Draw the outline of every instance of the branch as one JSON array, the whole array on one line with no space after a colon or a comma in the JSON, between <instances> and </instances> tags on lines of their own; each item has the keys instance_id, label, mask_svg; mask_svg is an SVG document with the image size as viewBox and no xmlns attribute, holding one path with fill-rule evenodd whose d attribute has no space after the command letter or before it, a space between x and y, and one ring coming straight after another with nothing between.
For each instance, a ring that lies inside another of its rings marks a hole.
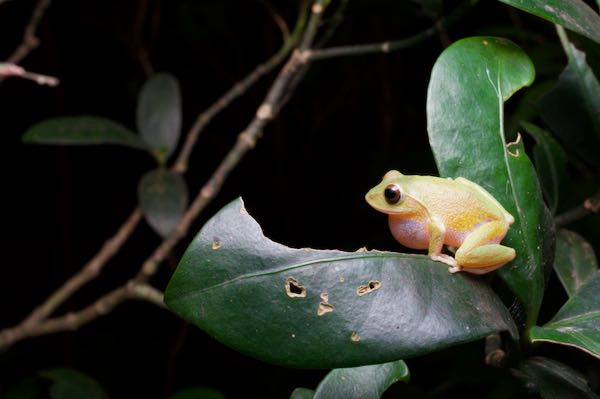
<instances>
[{"instance_id":1,"label":"branch","mask_svg":"<svg viewBox=\"0 0 600 399\"><path fill-rule=\"evenodd\" d=\"M6 349L16 342L25 338L64 331L69 331L76 330L99 317L110 313L116 306L129 299L134 299L147 301L165 309L163 298L163 293L151 286L146 284L140 284L132 282L128 283L116 289L101 297L92 304L76 312L70 312L63 316L45 320L35 324L28 324L22 323L12 328L6 329L0 332L0 350Z\"/></svg>"},{"instance_id":2,"label":"branch","mask_svg":"<svg viewBox=\"0 0 600 399\"><path fill-rule=\"evenodd\" d=\"M187 233L192 223L199 214L218 193L229 174L237 165L246 153L255 146L262 133L263 129L278 113L281 103L285 98L285 89L297 73L301 73L306 65L306 58L303 51L307 51L312 44L323 12L330 0L316 0L311 9L311 15L306 29L300 41L300 47L290 57L271 86L264 100L257 110L254 118L245 129L239 134L236 142L233 147L218 166L204 186L200 189L192 203L170 236L159 245L152 255L146 260L135 278L135 281L145 281L155 274L160 264L175 246Z\"/></svg>"},{"instance_id":3,"label":"branch","mask_svg":"<svg viewBox=\"0 0 600 399\"><path fill-rule=\"evenodd\" d=\"M410 47L427 39L435 35L441 27L447 27L451 25L461 18L476 2L476 0L467 0L462 3L450 14L436 22L435 25L417 34L410 37L393 41L385 41L377 43L334 47L310 51L307 58L311 61L315 61L339 57L363 55L379 53L388 53Z\"/></svg>"},{"instance_id":4,"label":"branch","mask_svg":"<svg viewBox=\"0 0 600 399\"><path fill-rule=\"evenodd\" d=\"M32 13L31 19L25 27L22 42L13 53L6 61L8 63L17 64L28 55L31 51L39 46L39 40L36 35L36 30L44 15L46 10L50 4L50 0L39 0Z\"/></svg>"},{"instance_id":5,"label":"branch","mask_svg":"<svg viewBox=\"0 0 600 399\"><path fill-rule=\"evenodd\" d=\"M59 79L55 77L51 76L34 73L30 72L19 66L15 64L9 63L0 63L0 80L9 77L19 77L24 79L31 80L35 82L40 85L47 85L53 87L59 85Z\"/></svg>"},{"instance_id":6,"label":"branch","mask_svg":"<svg viewBox=\"0 0 600 399\"><path fill-rule=\"evenodd\" d=\"M583 218L592 213L596 213L596 214L600 212L600 191L590 197L586 199L583 203L578 206L555 217L555 224L558 228L569 224Z\"/></svg>"}]
</instances>

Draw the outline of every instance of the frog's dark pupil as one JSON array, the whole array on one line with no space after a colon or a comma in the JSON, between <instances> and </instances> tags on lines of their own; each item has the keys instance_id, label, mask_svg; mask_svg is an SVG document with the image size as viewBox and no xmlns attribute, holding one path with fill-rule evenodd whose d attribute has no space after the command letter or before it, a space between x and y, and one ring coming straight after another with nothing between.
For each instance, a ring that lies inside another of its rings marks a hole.
<instances>
[{"instance_id":1,"label":"frog's dark pupil","mask_svg":"<svg viewBox=\"0 0 600 399\"><path fill-rule=\"evenodd\" d=\"M390 184L385 188L384 192L384 196L387 202L391 204L394 204L398 202L401 198L401 192L400 188L396 185L394 184Z\"/></svg>"}]
</instances>

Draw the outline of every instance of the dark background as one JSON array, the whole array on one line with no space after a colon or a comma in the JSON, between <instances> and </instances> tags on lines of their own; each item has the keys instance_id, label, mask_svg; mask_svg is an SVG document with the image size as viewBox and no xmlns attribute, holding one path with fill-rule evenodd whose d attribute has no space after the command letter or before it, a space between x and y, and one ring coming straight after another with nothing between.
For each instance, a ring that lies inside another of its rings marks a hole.
<instances>
[{"instance_id":1,"label":"dark background","mask_svg":"<svg viewBox=\"0 0 600 399\"><path fill-rule=\"evenodd\" d=\"M253 0L155 1L55 0L37 31L42 44L21 63L27 69L60 77L61 85L56 88L41 87L25 80L8 79L0 84L0 126L4 145L3 168L3 260L0 273L0 328L15 324L93 256L136 205L136 184L143 173L154 166L152 159L142 152L120 147L48 147L21 144L20 137L34 123L53 116L87 114L108 117L134 129L137 92L146 78L140 59L139 52L146 51L154 70L173 73L182 85L185 133L198 114L279 47L281 36L262 2ZM193 233L224 204L241 195L250 213L258 220L268 237L289 246L354 250L360 247L400 250L386 228L385 217L366 206L364 195L388 169L398 169L407 174L437 174L426 135L425 102L430 69L444 47L437 36L416 46L397 53L325 60L314 64L281 114L265 129L264 136L231 175L218 196L194 224ZM0 355L0 392L45 368L71 367L95 377L113 398L139 397L160 398L181 387L200 385L214 387L230 397L287 397L296 386L315 387L327 371L294 370L271 366L233 352L171 314L146 303L128 302L77 331L24 340ZM520 391L506 373L483 366L483 342L477 342L408 361L413 383L392 388L401 395L449 394L471 392L474 397L497 389L508 397ZM516 41L535 60L539 81L553 80L566 63L552 25L496 2L484 1L447 32L450 40L481 34L504 35ZM432 18L410 1L352 0L342 23L327 45L355 44L401 38L420 32L432 25ZM196 146L186 179L194 196L253 116L275 74L271 74L224 111L206 129ZM160 240L144 222L121 251L106 267L100 277L76 294L59 312L77 310L130 278ZM0 59L4 59L17 47L35 2L13 0L0 5ZM547 351L592 377L591 358L574 350L544 347ZM162 290L191 236L183 242L151 283ZM545 303L541 316L547 320L567 297L553 277L549 284L554 293ZM292 26L297 10L297 1L274 0L270 3ZM597 244L597 235L586 221L575 226ZM560 210L566 210L582 198L567 197ZM520 98L519 94L507 104L509 113ZM487 384L500 376L501 388ZM446 14L457 2L446 2Z\"/></svg>"}]
</instances>

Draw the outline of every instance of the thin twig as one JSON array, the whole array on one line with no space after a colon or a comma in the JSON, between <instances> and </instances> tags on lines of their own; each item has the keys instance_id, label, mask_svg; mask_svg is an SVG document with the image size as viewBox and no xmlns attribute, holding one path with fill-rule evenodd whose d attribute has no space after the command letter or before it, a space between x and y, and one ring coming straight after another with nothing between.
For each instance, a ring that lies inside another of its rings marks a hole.
<instances>
[{"instance_id":1,"label":"thin twig","mask_svg":"<svg viewBox=\"0 0 600 399\"><path fill-rule=\"evenodd\" d=\"M108 314L118 305L128 299L134 299L147 301L165 309L163 298L163 293L151 286L146 284L142 284L131 282L128 283L106 294L98 299L92 304L78 311L68 313L63 316L44 320L34 325L20 324L12 328L6 329L0 332L0 350L6 349L16 342L25 338L59 332L79 329L82 325L86 324L99 317Z\"/></svg>"},{"instance_id":2,"label":"thin twig","mask_svg":"<svg viewBox=\"0 0 600 399\"><path fill-rule=\"evenodd\" d=\"M36 31L47 9L50 4L50 0L39 0L34 9L30 20L24 30L23 38L21 43L6 61L8 63L17 64L25 58L31 51L39 46L39 40L36 35Z\"/></svg>"},{"instance_id":3,"label":"thin twig","mask_svg":"<svg viewBox=\"0 0 600 399\"><path fill-rule=\"evenodd\" d=\"M578 206L555 217L555 226L560 227L567 225L583 218L592 213L596 213L596 214L600 212L600 191L583 201L579 206Z\"/></svg>"},{"instance_id":4,"label":"thin twig","mask_svg":"<svg viewBox=\"0 0 600 399\"><path fill-rule=\"evenodd\" d=\"M192 203L170 236L161 243L154 252L145 262L135 278L135 281L145 281L155 274L160 264L177 243L186 235L192 223L200 213L217 194L220 190L226 178L248 151L252 149L261 135L264 127L275 117L280 108L279 104L285 95L285 89L287 85L301 66L305 64L306 60L301 49L308 50L314 39L319 22L329 0L316 0L312 7L306 30L301 38L299 50L294 51L282 69L266 95L265 99L258 108L254 118L246 128L239 134L236 142L233 147L218 166L204 186L200 189Z\"/></svg>"},{"instance_id":5,"label":"thin twig","mask_svg":"<svg viewBox=\"0 0 600 399\"><path fill-rule=\"evenodd\" d=\"M441 19L433 26L413 36L393 41L386 41L375 43L334 47L310 51L307 56L310 61L315 61L339 57L363 55L378 53L388 53L413 46L435 35L442 26L446 27L451 25L463 16L472 6L476 2L473 0L469 0L463 2L447 16Z\"/></svg>"},{"instance_id":6,"label":"thin twig","mask_svg":"<svg viewBox=\"0 0 600 399\"><path fill-rule=\"evenodd\" d=\"M28 71L21 67L15 64L9 63L0 63L0 79L3 79L7 77L17 77L33 81L40 85L45 85L53 87L59 85L59 79L55 77L47 75L40 74Z\"/></svg>"}]
</instances>

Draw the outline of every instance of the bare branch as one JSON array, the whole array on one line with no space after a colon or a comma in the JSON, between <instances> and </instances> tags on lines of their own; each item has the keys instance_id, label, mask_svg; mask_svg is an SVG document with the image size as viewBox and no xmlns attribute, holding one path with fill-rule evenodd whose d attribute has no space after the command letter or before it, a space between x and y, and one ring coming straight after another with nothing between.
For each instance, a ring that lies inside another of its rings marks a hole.
<instances>
[{"instance_id":1,"label":"bare branch","mask_svg":"<svg viewBox=\"0 0 600 399\"><path fill-rule=\"evenodd\" d=\"M37 48L39 44L39 40L36 35L36 30L44 15L46 10L50 4L51 0L39 0L33 11L32 16L25 28L22 42L13 53L6 61L8 63L17 64L27 56L33 49Z\"/></svg>"},{"instance_id":2,"label":"bare branch","mask_svg":"<svg viewBox=\"0 0 600 399\"><path fill-rule=\"evenodd\" d=\"M596 214L600 212L600 192L597 192L592 196L586 199L578 206L555 217L555 223L557 227L561 227L569 224L583 218L592 213Z\"/></svg>"},{"instance_id":3,"label":"bare branch","mask_svg":"<svg viewBox=\"0 0 600 399\"><path fill-rule=\"evenodd\" d=\"M24 79L31 80L35 82L40 85L47 85L53 87L59 85L59 79L55 77L46 75L39 74L28 71L21 67L15 64L9 63L0 63L0 79L8 77L19 77Z\"/></svg>"}]
</instances>

